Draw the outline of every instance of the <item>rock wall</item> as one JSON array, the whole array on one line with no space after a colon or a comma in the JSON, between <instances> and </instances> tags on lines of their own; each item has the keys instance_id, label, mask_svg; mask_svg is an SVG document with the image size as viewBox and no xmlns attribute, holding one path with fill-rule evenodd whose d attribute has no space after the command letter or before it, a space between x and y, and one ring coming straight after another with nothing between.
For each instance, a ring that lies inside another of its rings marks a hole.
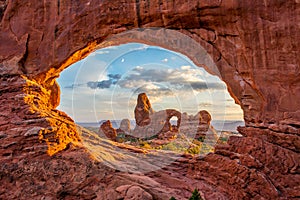
<instances>
[{"instance_id":1,"label":"rock wall","mask_svg":"<svg viewBox=\"0 0 300 200\"><path fill-rule=\"evenodd\" d=\"M71 1L53 1L45 3L27 0L29 1L4 1L1 23L1 44L0 51L1 68L0 75L24 74L42 85L47 85L57 77L60 71L72 63L84 57L105 39L112 35L138 27L162 27L170 29L175 29L191 37L202 45L211 55L218 67L222 78L226 83L230 92L243 109L247 125L275 128L274 123L281 130L292 132L297 132L300 118L299 101L294 101L299 95L299 59L298 55L299 51L299 4L297 0L282 2L267 0L263 2L258 1L198 1L188 2L181 0L169 2L160 0L154 1L83 1L75 3Z\"/></svg>"},{"instance_id":2,"label":"rock wall","mask_svg":"<svg viewBox=\"0 0 300 200\"><path fill-rule=\"evenodd\" d=\"M195 163L195 177L218 188L218 191L236 199L263 198L269 199L280 198L296 198L300 196L299 160L300 108L300 69L299 65L300 41L300 4L299 0L274 1L270 0L234 0L230 1L220 0L194 1L178 0L174 1L160 0L145 1L135 0L114 0L77 1L1 0L0 5L0 77L0 91L1 99L0 114L1 162L12 163L30 155L40 154L47 148L50 155L67 148L70 142L76 144L81 141L72 120L54 108L59 104L59 88L55 81L61 71L71 64L85 57L106 39L113 35L130 29L148 27L161 27L178 31L192 38L203 46L212 57L218 68L220 77L225 81L232 96L243 109L247 128L240 129L244 136L243 138L231 138L229 146L219 148L216 152ZM17 181L2 177L10 176L1 167L1 180L12 181L10 189L15 186ZM198 64L197 58L187 55Z\"/></svg>"}]
</instances>

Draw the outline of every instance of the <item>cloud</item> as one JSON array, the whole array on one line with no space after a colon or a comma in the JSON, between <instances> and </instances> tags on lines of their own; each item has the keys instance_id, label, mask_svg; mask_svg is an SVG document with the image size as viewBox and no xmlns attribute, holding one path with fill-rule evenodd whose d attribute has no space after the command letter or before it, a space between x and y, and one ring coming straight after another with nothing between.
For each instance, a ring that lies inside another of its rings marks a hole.
<instances>
[{"instance_id":1,"label":"cloud","mask_svg":"<svg viewBox=\"0 0 300 200\"><path fill-rule=\"evenodd\" d=\"M121 75L119 74L108 74L109 79L115 80L119 80L121 77Z\"/></svg>"},{"instance_id":2,"label":"cloud","mask_svg":"<svg viewBox=\"0 0 300 200\"><path fill-rule=\"evenodd\" d=\"M214 104L207 102L203 102L198 105L200 107L210 107Z\"/></svg>"},{"instance_id":3,"label":"cloud","mask_svg":"<svg viewBox=\"0 0 300 200\"><path fill-rule=\"evenodd\" d=\"M181 66L180 68L183 70L187 70L191 69L191 66L187 65L188 66Z\"/></svg>"},{"instance_id":4,"label":"cloud","mask_svg":"<svg viewBox=\"0 0 300 200\"><path fill-rule=\"evenodd\" d=\"M107 51L103 50L99 50L94 53L100 55L105 54L109 54L111 52L109 51L105 50Z\"/></svg>"},{"instance_id":5,"label":"cloud","mask_svg":"<svg viewBox=\"0 0 300 200\"><path fill-rule=\"evenodd\" d=\"M199 82L191 82L190 85L194 90L199 91L205 90L208 89L221 90L225 89L224 85L220 83L215 83Z\"/></svg>"},{"instance_id":6,"label":"cloud","mask_svg":"<svg viewBox=\"0 0 300 200\"><path fill-rule=\"evenodd\" d=\"M121 75L119 74L109 74L107 75L109 79L108 80L96 81L91 81L87 83L87 86L92 89L104 89L109 88L113 85L116 85L118 81L121 77Z\"/></svg>"},{"instance_id":7,"label":"cloud","mask_svg":"<svg viewBox=\"0 0 300 200\"><path fill-rule=\"evenodd\" d=\"M82 86L85 84L73 84L71 85L66 86L63 88L70 89L77 88Z\"/></svg>"},{"instance_id":8,"label":"cloud","mask_svg":"<svg viewBox=\"0 0 300 200\"><path fill-rule=\"evenodd\" d=\"M134 90L134 93L147 93L147 95L152 96L158 97L159 96L173 96L174 94L174 92L170 89L158 86L157 87L154 83L153 86L151 84L150 86L148 85L143 86L138 88L139 89Z\"/></svg>"},{"instance_id":9,"label":"cloud","mask_svg":"<svg viewBox=\"0 0 300 200\"><path fill-rule=\"evenodd\" d=\"M104 81L96 82L88 82L87 85L89 87L92 89L97 89L97 88L101 89L110 88L111 85L113 85L113 81L111 80L102 80Z\"/></svg>"},{"instance_id":10,"label":"cloud","mask_svg":"<svg viewBox=\"0 0 300 200\"><path fill-rule=\"evenodd\" d=\"M132 70L137 72L141 72L145 69L144 68L140 66L137 66Z\"/></svg>"},{"instance_id":11,"label":"cloud","mask_svg":"<svg viewBox=\"0 0 300 200\"><path fill-rule=\"evenodd\" d=\"M144 44L138 47L135 47L130 49L131 51L140 50L146 50L151 46Z\"/></svg>"},{"instance_id":12,"label":"cloud","mask_svg":"<svg viewBox=\"0 0 300 200\"><path fill-rule=\"evenodd\" d=\"M137 66L137 67L133 69L131 73L123 79L118 81L118 85L122 88L124 88L136 90L136 89L145 86L143 85L148 85L152 83L157 83L155 90L157 90L162 87L158 85L167 85L171 88L178 90L184 91L192 89L196 91L203 91L209 89L219 90L223 90L225 86L221 83L213 82L206 82L203 78L203 72L197 69L193 69L189 66L183 66L178 69L155 69L157 68L145 69L141 66ZM164 92L164 89L160 90ZM148 92L150 91L148 88Z\"/></svg>"}]
</instances>

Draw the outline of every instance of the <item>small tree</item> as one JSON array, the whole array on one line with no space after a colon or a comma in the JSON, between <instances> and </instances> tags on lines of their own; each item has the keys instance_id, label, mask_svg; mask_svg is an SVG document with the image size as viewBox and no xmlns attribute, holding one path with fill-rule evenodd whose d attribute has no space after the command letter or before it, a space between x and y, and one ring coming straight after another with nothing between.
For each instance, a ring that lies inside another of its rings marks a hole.
<instances>
[{"instance_id":1,"label":"small tree","mask_svg":"<svg viewBox=\"0 0 300 200\"><path fill-rule=\"evenodd\" d=\"M201 197L199 192L198 189L195 189L192 194L192 196L188 199L191 200L203 200Z\"/></svg>"}]
</instances>

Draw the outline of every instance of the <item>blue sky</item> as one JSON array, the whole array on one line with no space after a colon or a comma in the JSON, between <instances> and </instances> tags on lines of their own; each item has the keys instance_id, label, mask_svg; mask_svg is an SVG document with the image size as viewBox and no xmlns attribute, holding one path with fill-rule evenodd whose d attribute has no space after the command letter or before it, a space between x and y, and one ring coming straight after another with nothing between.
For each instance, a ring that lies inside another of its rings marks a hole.
<instances>
[{"instance_id":1,"label":"blue sky","mask_svg":"<svg viewBox=\"0 0 300 200\"><path fill-rule=\"evenodd\" d=\"M94 122L106 119L121 119L125 118L134 119L134 109L138 93L142 92L146 92L152 104L154 110L158 111L163 109L172 108L195 115L199 110L205 110L209 111L214 119L219 120L242 120L242 112L239 106L235 104L233 100L228 93L225 85L218 77L208 74L205 70L194 65L189 58L181 54L158 47L135 43L127 44L100 49L92 53L87 57L64 70L60 75L58 82L61 88L61 102L58 109L64 111L69 115L77 122Z\"/></svg>"}]
</instances>

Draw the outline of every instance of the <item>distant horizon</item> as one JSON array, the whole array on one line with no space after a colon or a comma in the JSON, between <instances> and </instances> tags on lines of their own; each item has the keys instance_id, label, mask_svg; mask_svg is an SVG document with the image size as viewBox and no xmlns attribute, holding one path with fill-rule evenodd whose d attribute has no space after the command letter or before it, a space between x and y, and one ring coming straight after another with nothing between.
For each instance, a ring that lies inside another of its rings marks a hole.
<instances>
[{"instance_id":1,"label":"distant horizon","mask_svg":"<svg viewBox=\"0 0 300 200\"><path fill-rule=\"evenodd\" d=\"M245 124L246 123L242 120L224 120L226 121L220 120L213 120L212 119L211 124L217 131L224 131L237 132L237 127L240 126L244 126ZM77 124L84 127L90 127L99 128L102 123L101 122L107 121L105 120L100 120L102 121L94 122L74 122ZM112 124L113 128L117 129L121 126L120 125L121 120L110 120ZM134 129L136 125L135 122L135 120L130 120L131 128L132 129ZM177 120L171 120L171 124L176 124L175 121Z\"/></svg>"},{"instance_id":2,"label":"distant horizon","mask_svg":"<svg viewBox=\"0 0 300 200\"><path fill-rule=\"evenodd\" d=\"M106 120L115 121L121 121L124 119L102 119L98 121L75 121L75 123L83 123L81 124L86 123L98 123L102 121L108 121ZM213 119L210 121L224 121L231 122L229 121L234 122L243 122L246 120L241 120L227 119L228 120L224 119L226 120L217 119ZM135 121L135 119L129 119L129 121Z\"/></svg>"}]
</instances>

